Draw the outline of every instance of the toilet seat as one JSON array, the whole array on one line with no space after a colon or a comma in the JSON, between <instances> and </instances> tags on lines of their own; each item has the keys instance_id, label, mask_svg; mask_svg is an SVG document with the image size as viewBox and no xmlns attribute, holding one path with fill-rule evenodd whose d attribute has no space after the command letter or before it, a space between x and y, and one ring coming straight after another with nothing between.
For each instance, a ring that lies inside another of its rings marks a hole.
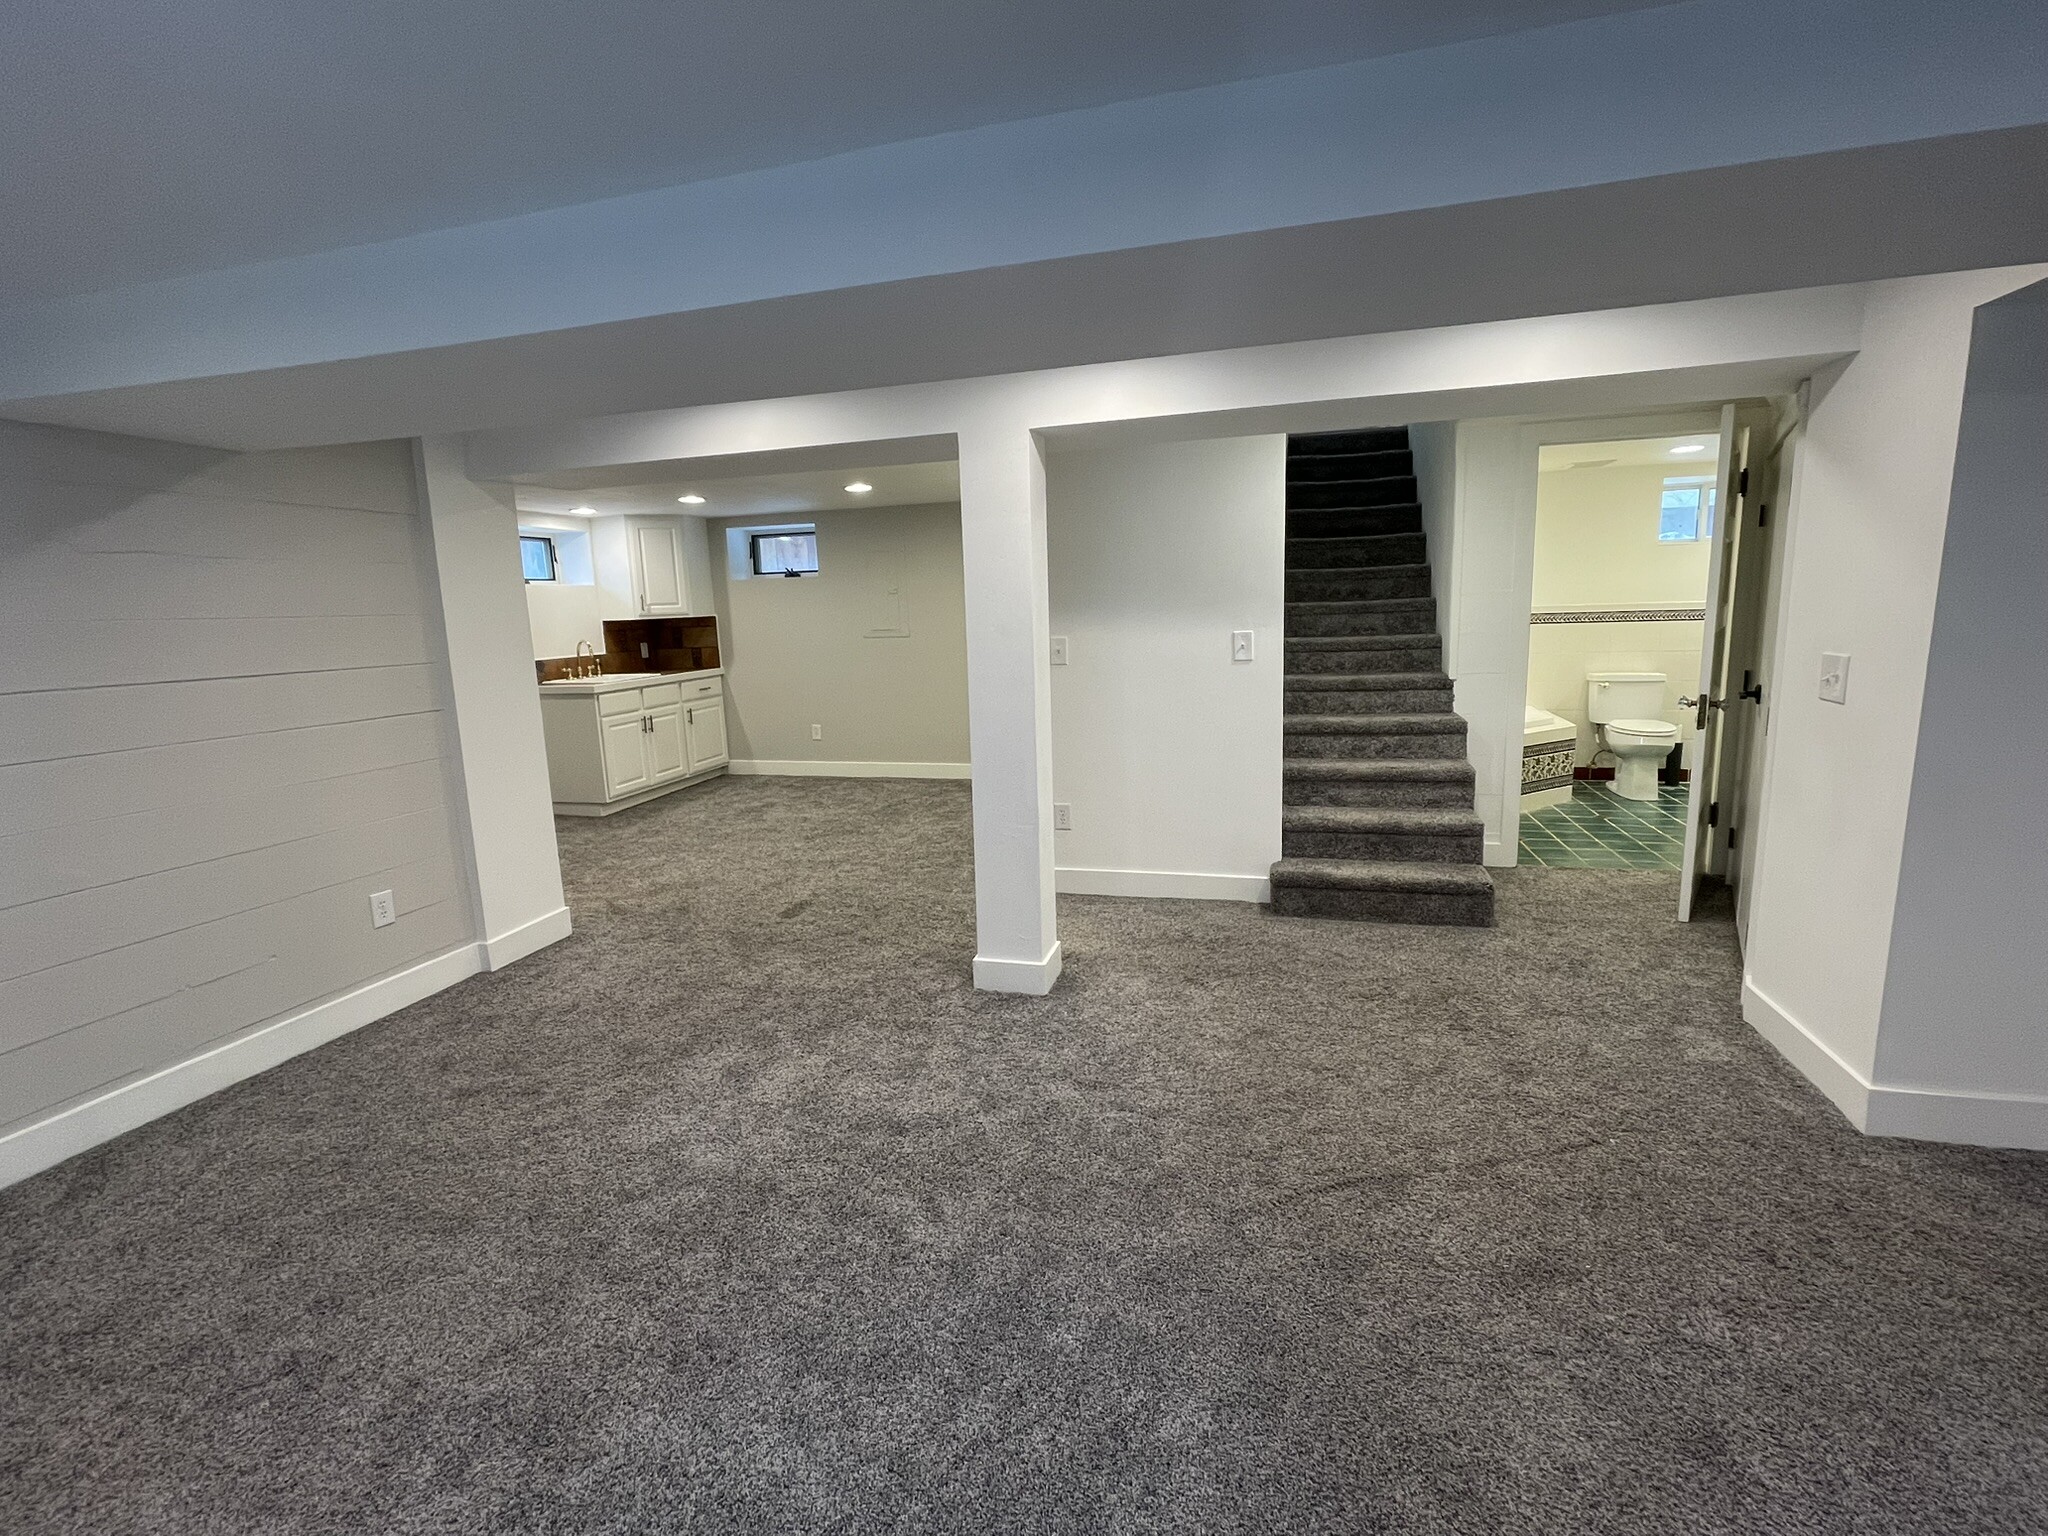
<instances>
[{"instance_id":1,"label":"toilet seat","mask_svg":"<svg viewBox=\"0 0 2048 1536\"><path fill-rule=\"evenodd\" d=\"M1622 719L1608 722L1607 727L1610 732L1620 732L1639 737L1668 740L1677 737L1678 729L1675 724L1660 720L1638 719Z\"/></svg>"}]
</instances>

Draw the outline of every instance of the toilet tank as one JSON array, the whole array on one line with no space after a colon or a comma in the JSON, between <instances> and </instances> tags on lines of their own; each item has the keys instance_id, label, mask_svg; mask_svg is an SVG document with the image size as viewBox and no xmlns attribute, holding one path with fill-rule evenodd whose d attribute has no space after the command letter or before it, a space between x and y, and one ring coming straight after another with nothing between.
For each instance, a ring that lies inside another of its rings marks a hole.
<instances>
[{"instance_id":1,"label":"toilet tank","mask_svg":"<svg viewBox=\"0 0 2048 1536\"><path fill-rule=\"evenodd\" d=\"M1666 674L1651 672L1596 672L1586 674L1588 722L1597 725L1617 720L1661 718L1665 707Z\"/></svg>"}]
</instances>

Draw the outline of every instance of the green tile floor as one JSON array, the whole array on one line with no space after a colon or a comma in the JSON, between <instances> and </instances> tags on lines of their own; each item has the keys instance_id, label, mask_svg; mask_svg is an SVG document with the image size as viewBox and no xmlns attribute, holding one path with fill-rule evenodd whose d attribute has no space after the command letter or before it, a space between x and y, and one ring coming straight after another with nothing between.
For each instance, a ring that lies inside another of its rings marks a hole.
<instances>
[{"instance_id":1,"label":"green tile floor","mask_svg":"<svg viewBox=\"0 0 2048 1536\"><path fill-rule=\"evenodd\" d=\"M1545 867L1617 869L1635 868L1679 870L1688 794L1684 786L1660 786L1656 803L1621 799L1607 782L1583 781L1576 784L1571 802L1520 816L1520 863Z\"/></svg>"}]
</instances>

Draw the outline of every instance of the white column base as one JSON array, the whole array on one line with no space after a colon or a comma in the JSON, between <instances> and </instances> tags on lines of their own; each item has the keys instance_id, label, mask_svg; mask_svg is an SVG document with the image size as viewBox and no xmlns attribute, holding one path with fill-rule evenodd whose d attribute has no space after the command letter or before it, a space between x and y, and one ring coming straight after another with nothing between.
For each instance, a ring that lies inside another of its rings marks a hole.
<instances>
[{"instance_id":1,"label":"white column base","mask_svg":"<svg viewBox=\"0 0 2048 1536\"><path fill-rule=\"evenodd\" d=\"M1056 941L1042 960L1030 961L997 959L976 955L973 964L974 987L978 990L1040 996L1049 993L1063 969L1062 947Z\"/></svg>"},{"instance_id":2,"label":"white column base","mask_svg":"<svg viewBox=\"0 0 2048 1536\"><path fill-rule=\"evenodd\" d=\"M569 908L563 906L506 933L489 938L482 946L484 970L494 971L569 936L572 927Z\"/></svg>"}]
</instances>

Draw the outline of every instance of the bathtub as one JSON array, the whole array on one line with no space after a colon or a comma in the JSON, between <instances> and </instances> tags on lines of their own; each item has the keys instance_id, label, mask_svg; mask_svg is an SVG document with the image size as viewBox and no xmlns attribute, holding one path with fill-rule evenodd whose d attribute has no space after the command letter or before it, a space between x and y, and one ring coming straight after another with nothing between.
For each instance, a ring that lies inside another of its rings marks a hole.
<instances>
[{"instance_id":1,"label":"bathtub","mask_svg":"<svg viewBox=\"0 0 2048 1536\"><path fill-rule=\"evenodd\" d=\"M1525 707L1520 807L1526 811L1564 803L1572 798L1574 769L1576 764L1578 728L1574 722L1531 704Z\"/></svg>"}]
</instances>

